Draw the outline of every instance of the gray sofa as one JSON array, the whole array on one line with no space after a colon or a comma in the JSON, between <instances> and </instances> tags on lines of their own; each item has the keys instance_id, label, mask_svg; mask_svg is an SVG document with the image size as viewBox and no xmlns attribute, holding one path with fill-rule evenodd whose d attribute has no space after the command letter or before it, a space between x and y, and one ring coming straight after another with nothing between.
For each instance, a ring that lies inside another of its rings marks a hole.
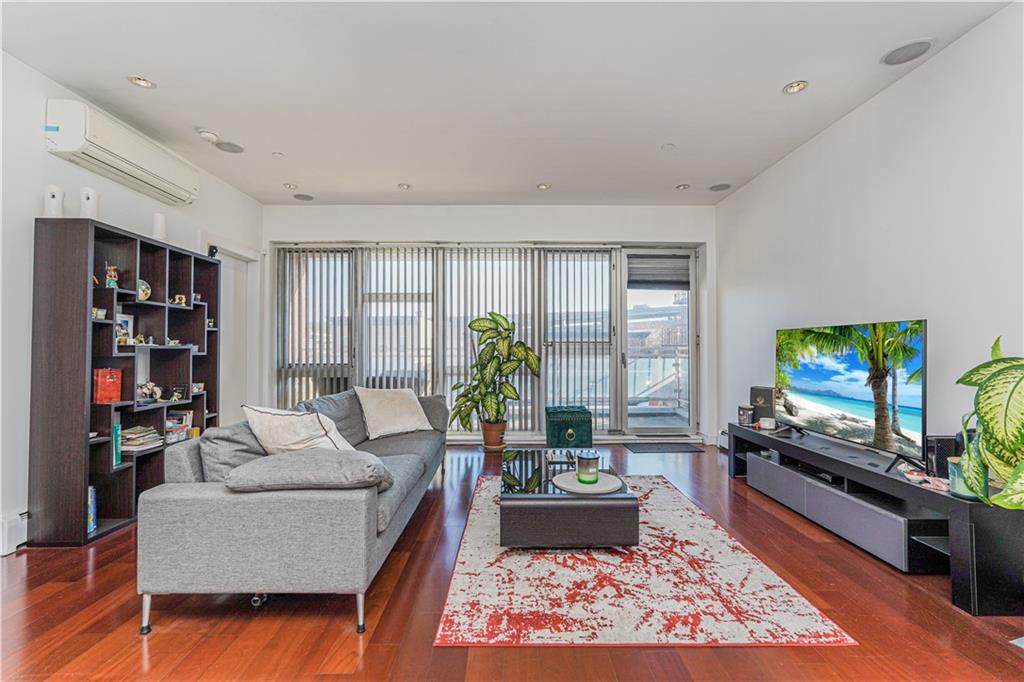
<instances>
[{"instance_id":1,"label":"gray sofa","mask_svg":"<svg viewBox=\"0 0 1024 682\"><path fill-rule=\"evenodd\" d=\"M376 488L283 490L248 493L231 492L222 482L230 467L264 455L246 422L205 431L202 437L170 446L165 452L165 483L141 494L138 505L138 593L143 596L142 634L148 634L151 595L170 593L254 593L254 605L270 593L351 593L357 596L357 631L364 632L364 595L440 467L443 477L448 412L443 395L419 399L433 429L368 440L360 405L353 390L301 403L296 409L321 412L337 423L340 432L356 449L378 455L392 475L395 483L381 494Z\"/></svg>"}]
</instances>

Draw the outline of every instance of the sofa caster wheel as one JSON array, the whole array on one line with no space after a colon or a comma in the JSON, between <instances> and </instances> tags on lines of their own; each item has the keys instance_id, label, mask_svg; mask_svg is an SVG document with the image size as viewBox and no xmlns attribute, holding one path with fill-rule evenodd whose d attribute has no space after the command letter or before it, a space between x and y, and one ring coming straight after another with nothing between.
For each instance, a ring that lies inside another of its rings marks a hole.
<instances>
[{"instance_id":1,"label":"sofa caster wheel","mask_svg":"<svg viewBox=\"0 0 1024 682\"><path fill-rule=\"evenodd\" d=\"M361 634L366 632L366 628L365 624L358 624L356 630L356 632Z\"/></svg>"},{"instance_id":2,"label":"sofa caster wheel","mask_svg":"<svg viewBox=\"0 0 1024 682\"><path fill-rule=\"evenodd\" d=\"M139 634L143 636L150 634L151 630L151 626L149 625L145 625L140 628Z\"/></svg>"},{"instance_id":3,"label":"sofa caster wheel","mask_svg":"<svg viewBox=\"0 0 1024 682\"><path fill-rule=\"evenodd\" d=\"M265 604L269 596L265 593L258 593L253 595L250 601L251 605L255 608L259 608Z\"/></svg>"}]
</instances>

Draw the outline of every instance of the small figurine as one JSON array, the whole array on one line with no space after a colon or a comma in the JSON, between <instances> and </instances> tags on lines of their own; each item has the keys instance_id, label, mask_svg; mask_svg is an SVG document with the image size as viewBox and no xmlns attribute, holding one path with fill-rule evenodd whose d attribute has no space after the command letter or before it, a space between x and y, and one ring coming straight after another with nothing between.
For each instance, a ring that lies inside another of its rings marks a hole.
<instances>
[{"instance_id":1,"label":"small figurine","mask_svg":"<svg viewBox=\"0 0 1024 682\"><path fill-rule=\"evenodd\" d=\"M180 345L180 340L167 338L166 341L166 345L169 346L176 346Z\"/></svg>"},{"instance_id":2,"label":"small figurine","mask_svg":"<svg viewBox=\"0 0 1024 682\"><path fill-rule=\"evenodd\" d=\"M119 275L117 266L105 262L105 268L106 272L105 277L105 284L106 288L117 288L119 281Z\"/></svg>"},{"instance_id":3,"label":"small figurine","mask_svg":"<svg viewBox=\"0 0 1024 682\"><path fill-rule=\"evenodd\" d=\"M175 401L181 401L184 397L183 393L179 388L175 388L170 399L170 400Z\"/></svg>"},{"instance_id":4,"label":"small figurine","mask_svg":"<svg viewBox=\"0 0 1024 682\"><path fill-rule=\"evenodd\" d=\"M154 345L154 338L151 334L146 340L146 345Z\"/></svg>"},{"instance_id":5,"label":"small figurine","mask_svg":"<svg viewBox=\"0 0 1024 682\"><path fill-rule=\"evenodd\" d=\"M162 393L162 389L153 382L152 381L141 384L139 384L137 388L137 393L139 398L147 400L160 400Z\"/></svg>"},{"instance_id":6,"label":"small figurine","mask_svg":"<svg viewBox=\"0 0 1024 682\"><path fill-rule=\"evenodd\" d=\"M145 345L146 341L145 337L140 333L135 337L134 341L136 345Z\"/></svg>"}]
</instances>

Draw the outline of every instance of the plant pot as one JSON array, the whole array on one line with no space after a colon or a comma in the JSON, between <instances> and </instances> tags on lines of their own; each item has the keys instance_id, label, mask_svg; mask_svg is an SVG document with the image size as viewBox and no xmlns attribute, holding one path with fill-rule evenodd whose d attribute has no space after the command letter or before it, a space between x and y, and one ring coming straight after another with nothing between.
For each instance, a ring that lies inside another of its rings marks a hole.
<instances>
[{"instance_id":1,"label":"plant pot","mask_svg":"<svg viewBox=\"0 0 1024 682\"><path fill-rule=\"evenodd\" d=\"M976 500L980 499L967 485L962 470L960 457L952 457L948 459L950 494L961 499L972 500ZM980 492L987 497L989 493L988 487L987 466L986 468L986 476L983 490Z\"/></svg>"},{"instance_id":2,"label":"plant pot","mask_svg":"<svg viewBox=\"0 0 1024 682\"><path fill-rule=\"evenodd\" d=\"M481 425L483 433L484 449L490 451L504 449L504 435L506 428L506 422L492 423L483 422Z\"/></svg>"}]
</instances>

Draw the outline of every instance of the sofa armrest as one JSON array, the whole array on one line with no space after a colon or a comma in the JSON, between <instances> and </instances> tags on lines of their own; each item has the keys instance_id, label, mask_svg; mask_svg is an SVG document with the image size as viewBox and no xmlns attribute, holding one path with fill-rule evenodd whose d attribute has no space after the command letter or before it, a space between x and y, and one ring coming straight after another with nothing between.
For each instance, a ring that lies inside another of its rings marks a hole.
<instances>
[{"instance_id":1,"label":"sofa armrest","mask_svg":"<svg viewBox=\"0 0 1024 682\"><path fill-rule=\"evenodd\" d=\"M205 481L200 453L200 443L198 437L173 444L166 449L164 455L164 480L168 483L190 483Z\"/></svg>"},{"instance_id":2,"label":"sofa armrest","mask_svg":"<svg viewBox=\"0 0 1024 682\"><path fill-rule=\"evenodd\" d=\"M178 483L160 485L141 494L138 505L138 593L352 593L364 591L370 582L371 549L377 538L377 492L375 488L340 490L288 490L252 493L234 493L220 483Z\"/></svg>"},{"instance_id":3,"label":"sofa armrest","mask_svg":"<svg viewBox=\"0 0 1024 682\"><path fill-rule=\"evenodd\" d=\"M436 395L419 397L419 401L433 429L446 434L448 427L449 410L447 405L445 395Z\"/></svg>"}]
</instances>

